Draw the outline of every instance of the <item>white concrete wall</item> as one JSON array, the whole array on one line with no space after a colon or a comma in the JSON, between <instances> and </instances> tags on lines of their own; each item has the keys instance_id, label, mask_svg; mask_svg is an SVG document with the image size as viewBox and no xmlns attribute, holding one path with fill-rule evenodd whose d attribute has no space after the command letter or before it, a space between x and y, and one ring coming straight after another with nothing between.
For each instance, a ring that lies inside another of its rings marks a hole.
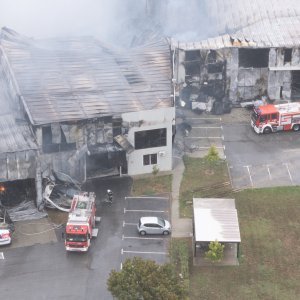
<instances>
[{"instance_id":1,"label":"white concrete wall","mask_svg":"<svg viewBox=\"0 0 300 300\"><path fill-rule=\"evenodd\" d=\"M163 128L167 128L167 145L163 147L158 147L136 150L129 154L127 158L128 164L128 175L136 175L152 173L153 169L153 165L143 166L143 155L152 154L157 153L157 166L160 171L168 171L172 170L172 124L175 124L175 107L171 107L167 108L162 108L154 110L126 113L122 114L123 122L127 122L129 127L127 139L134 147L135 145L134 138L135 132Z\"/></svg>"}]
</instances>

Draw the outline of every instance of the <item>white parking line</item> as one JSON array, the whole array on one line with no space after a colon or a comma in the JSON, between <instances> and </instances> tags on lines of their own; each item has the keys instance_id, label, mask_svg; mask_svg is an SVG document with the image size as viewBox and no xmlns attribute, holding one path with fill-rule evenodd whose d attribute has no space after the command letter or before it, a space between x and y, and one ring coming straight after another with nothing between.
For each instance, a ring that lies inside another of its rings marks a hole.
<instances>
[{"instance_id":1,"label":"white parking line","mask_svg":"<svg viewBox=\"0 0 300 300\"><path fill-rule=\"evenodd\" d=\"M125 207L124 209L124 213L129 212L145 212L149 213L147 212L154 213L164 213L169 211L163 211L149 210L127 210Z\"/></svg>"},{"instance_id":2,"label":"white parking line","mask_svg":"<svg viewBox=\"0 0 300 300\"><path fill-rule=\"evenodd\" d=\"M270 181L271 179L272 181L272 178L270 170L269 165L266 166L268 171Z\"/></svg>"},{"instance_id":3,"label":"white parking line","mask_svg":"<svg viewBox=\"0 0 300 300\"><path fill-rule=\"evenodd\" d=\"M209 146L197 146L197 149L210 149L211 147L212 146L207 147ZM220 146L217 147L215 146L216 149L224 149L224 147Z\"/></svg>"},{"instance_id":4,"label":"white parking line","mask_svg":"<svg viewBox=\"0 0 300 300\"><path fill-rule=\"evenodd\" d=\"M126 223L124 220L123 223L123 227L128 226L126 225L133 226L137 226L137 223Z\"/></svg>"},{"instance_id":5,"label":"white parking line","mask_svg":"<svg viewBox=\"0 0 300 300\"><path fill-rule=\"evenodd\" d=\"M150 252L138 251L130 251L124 250L122 249L121 253L124 254L122 253L127 253L142 254L153 254L162 255L166 255L169 253L165 252L152 252L148 251Z\"/></svg>"},{"instance_id":6,"label":"white parking line","mask_svg":"<svg viewBox=\"0 0 300 300\"><path fill-rule=\"evenodd\" d=\"M145 240L143 239L154 240L164 240L164 238L148 237L142 237L126 236L122 235L122 240L127 239L141 239Z\"/></svg>"},{"instance_id":7,"label":"white parking line","mask_svg":"<svg viewBox=\"0 0 300 300\"><path fill-rule=\"evenodd\" d=\"M250 180L251 184L252 188L253 186L253 181L251 176L250 169L251 166L245 166L243 167L247 168Z\"/></svg>"},{"instance_id":8,"label":"white parking line","mask_svg":"<svg viewBox=\"0 0 300 300\"><path fill-rule=\"evenodd\" d=\"M125 200L130 199L158 199L169 200L169 198L167 197L159 197L155 196L157 197L151 196L138 196L134 197L125 197Z\"/></svg>"},{"instance_id":9,"label":"white parking line","mask_svg":"<svg viewBox=\"0 0 300 300\"><path fill-rule=\"evenodd\" d=\"M204 118L198 117L200 118L189 118L189 120L217 120L221 121L221 118L213 117L208 118Z\"/></svg>"},{"instance_id":10,"label":"white parking line","mask_svg":"<svg viewBox=\"0 0 300 300\"><path fill-rule=\"evenodd\" d=\"M5 259L4 256L3 252L0 252L0 259Z\"/></svg>"},{"instance_id":11,"label":"white parking line","mask_svg":"<svg viewBox=\"0 0 300 300\"><path fill-rule=\"evenodd\" d=\"M289 163L283 163L283 165L285 165L287 169L290 179L292 184L294 185L294 183L289 169L288 164Z\"/></svg>"},{"instance_id":12,"label":"white parking line","mask_svg":"<svg viewBox=\"0 0 300 300\"><path fill-rule=\"evenodd\" d=\"M197 129L222 129L222 126L212 127L198 126L192 126L193 130L194 128Z\"/></svg>"},{"instance_id":13,"label":"white parking line","mask_svg":"<svg viewBox=\"0 0 300 300\"><path fill-rule=\"evenodd\" d=\"M189 136L184 138L191 139L224 139L221 135L221 137L214 136L216 137L208 137L210 136L204 137L191 137Z\"/></svg>"}]
</instances>

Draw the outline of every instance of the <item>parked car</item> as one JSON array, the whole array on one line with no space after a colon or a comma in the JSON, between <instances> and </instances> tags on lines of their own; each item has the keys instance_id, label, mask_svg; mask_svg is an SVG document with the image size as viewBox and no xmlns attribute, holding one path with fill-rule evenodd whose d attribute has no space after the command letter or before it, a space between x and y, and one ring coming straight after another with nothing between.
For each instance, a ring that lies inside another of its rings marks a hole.
<instances>
[{"instance_id":1,"label":"parked car","mask_svg":"<svg viewBox=\"0 0 300 300\"><path fill-rule=\"evenodd\" d=\"M140 235L153 234L161 234L166 235L170 234L171 230L171 226L169 222L168 221L158 217L141 217L138 223L137 228Z\"/></svg>"},{"instance_id":2,"label":"parked car","mask_svg":"<svg viewBox=\"0 0 300 300\"><path fill-rule=\"evenodd\" d=\"M0 245L7 245L11 244L11 233L9 229L1 229L0 227Z\"/></svg>"}]
</instances>

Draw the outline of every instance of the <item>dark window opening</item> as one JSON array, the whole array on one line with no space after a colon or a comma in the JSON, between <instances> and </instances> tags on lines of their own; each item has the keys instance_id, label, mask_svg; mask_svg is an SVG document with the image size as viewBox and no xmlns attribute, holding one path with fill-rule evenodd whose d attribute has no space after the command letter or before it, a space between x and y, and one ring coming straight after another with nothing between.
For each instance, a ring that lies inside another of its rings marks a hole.
<instances>
[{"instance_id":1,"label":"dark window opening","mask_svg":"<svg viewBox=\"0 0 300 300\"><path fill-rule=\"evenodd\" d=\"M198 75L199 77L200 71L200 61L201 59L199 50L195 50L191 51L186 51L185 54L185 71L187 76L191 76Z\"/></svg>"},{"instance_id":2,"label":"dark window opening","mask_svg":"<svg viewBox=\"0 0 300 300\"><path fill-rule=\"evenodd\" d=\"M284 64L287 63L291 62L292 58L292 49L284 49Z\"/></svg>"},{"instance_id":3,"label":"dark window opening","mask_svg":"<svg viewBox=\"0 0 300 300\"><path fill-rule=\"evenodd\" d=\"M300 96L300 71L292 71L292 75L291 92L291 99L294 100L299 100Z\"/></svg>"},{"instance_id":4,"label":"dark window opening","mask_svg":"<svg viewBox=\"0 0 300 300\"><path fill-rule=\"evenodd\" d=\"M271 117L272 121L273 120L277 119L277 114L272 114Z\"/></svg>"},{"instance_id":5,"label":"dark window opening","mask_svg":"<svg viewBox=\"0 0 300 300\"><path fill-rule=\"evenodd\" d=\"M60 144L54 143L52 143L52 135L51 126L46 126L48 127L42 127L42 140L43 146L42 144L43 152L45 153L49 153L60 152L65 151L76 150L76 143L67 143L67 141L64 133L62 129L61 130L61 142Z\"/></svg>"},{"instance_id":6,"label":"dark window opening","mask_svg":"<svg viewBox=\"0 0 300 300\"><path fill-rule=\"evenodd\" d=\"M157 163L157 154L147 154L149 155L144 155L143 158L143 163L144 167L146 165L156 165Z\"/></svg>"},{"instance_id":7,"label":"dark window opening","mask_svg":"<svg viewBox=\"0 0 300 300\"><path fill-rule=\"evenodd\" d=\"M135 132L135 148L136 150L156 147L166 146L167 140L167 136L166 132L167 132L166 128L163 128L159 129Z\"/></svg>"},{"instance_id":8,"label":"dark window opening","mask_svg":"<svg viewBox=\"0 0 300 300\"><path fill-rule=\"evenodd\" d=\"M42 139L43 145L47 145L52 144L52 134L51 127L49 126L45 127L43 127L42 130Z\"/></svg>"},{"instance_id":9,"label":"dark window opening","mask_svg":"<svg viewBox=\"0 0 300 300\"><path fill-rule=\"evenodd\" d=\"M112 120L113 131L113 135L114 137L118 135L121 135L122 133L122 118L116 118Z\"/></svg>"},{"instance_id":10,"label":"dark window opening","mask_svg":"<svg viewBox=\"0 0 300 300\"><path fill-rule=\"evenodd\" d=\"M207 69L208 73L212 74L217 73L222 73L223 71L223 64L224 66L223 62L215 62L217 63L212 63L207 65Z\"/></svg>"},{"instance_id":11,"label":"dark window opening","mask_svg":"<svg viewBox=\"0 0 300 300\"><path fill-rule=\"evenodd\" d=\"M207 57L207 62L210 63L216 63L217 55L216 51L214 50L210 50Z\"/></svg>"},{"instance_id":12,"label":"dark window opening","mask_svg":"<svg viewBox=\"0 0 300 300\"><path fill-rule=\"evenodd\" d=\"M248 68L267 68L269 63L269 49L239 49L239 67Z\"/></svg>"}]
</instances>

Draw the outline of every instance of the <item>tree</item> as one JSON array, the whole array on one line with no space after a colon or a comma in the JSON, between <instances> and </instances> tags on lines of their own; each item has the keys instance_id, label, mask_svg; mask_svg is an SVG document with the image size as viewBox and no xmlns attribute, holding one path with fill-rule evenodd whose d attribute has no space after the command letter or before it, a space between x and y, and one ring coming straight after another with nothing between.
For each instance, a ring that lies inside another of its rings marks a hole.
<instances>
[{"instance_id":1,"label":"tree","mask_svg":"<svg viewBox=\"0 0 300 300\"><path fill-rule=\"evenodd\" d=\"M205 251L205 258L210 260L212 262L220 262L223 258L224 252L224 248L225 246L220 243L216 240L217 241L211 241L209 245L209 249L206 253Z\"/></svg>"},{"instance_id":2,"label":"tree","mask_svg":"<svg viewBox=\"0 0 300 300\"><path fill-rule=\"evenodd\" d=\"M163 299L174 300L185 299L186 291L179 275L175 273L174 269L171 264L160 265L150 260L144 260L138 257L134 257L133 259L127 259L124 263L121 271L112 270L107 282L108 289L115 298L122 300L139 300L137 299L150 300L154 299L156 300Z\"/></svg>"}]
</instances>

